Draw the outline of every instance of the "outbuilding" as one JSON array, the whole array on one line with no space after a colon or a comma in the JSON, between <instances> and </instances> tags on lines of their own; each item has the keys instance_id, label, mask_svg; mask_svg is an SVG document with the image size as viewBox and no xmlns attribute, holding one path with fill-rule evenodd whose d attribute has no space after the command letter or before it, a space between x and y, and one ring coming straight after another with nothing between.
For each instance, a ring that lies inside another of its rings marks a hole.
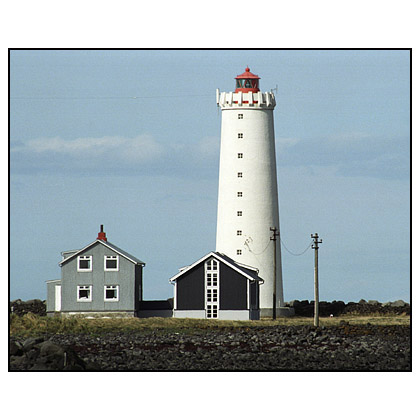
<instances>
[{"instance_id":1,"label":"outbuilding","mask_svg":"<svg viewBox=\"0 0 420 420\"><path fill-rule=\"evenodd\" d=\"M102 316L107 315L116 316L137 316L139 311L142 298L143 269L145 263L109 242L101 224L101 229L96 240L81 249L62 252L63 258L59 264L61 268L61 279L49 281L47 283L47 315L61 314L68 315Z\"/></svg>"},{"instance_id":2,"label":"outbuilding","mask_svg":"<svg viewBox=\"0 0 420 420\"><path fill-rule=\"evenodd\" d=\"M210 252L191 265L181 268L179 272L169 280L174 286L174 295L173 316L181 318L200 318L228 320L255 320L260 318L259 297L259 289L263 281L258 275L258 269L236 262L226 255L218 252Z\"/></svg>"}]
</instances>

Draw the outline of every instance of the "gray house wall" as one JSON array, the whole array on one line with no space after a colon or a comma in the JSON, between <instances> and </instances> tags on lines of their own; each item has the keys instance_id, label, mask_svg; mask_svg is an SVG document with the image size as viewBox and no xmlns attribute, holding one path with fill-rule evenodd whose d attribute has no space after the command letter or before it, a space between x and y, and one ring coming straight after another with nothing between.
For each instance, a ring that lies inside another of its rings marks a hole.
<instances>
[{"instance_id":1,"label":"gray house wall","mask_svg":"<svg viewBox=\"0 0 420 420\"><path fill-rule=\"evenodd\" d=\"M134 316L138 308L138 301L141 294L140 286L141 288L142 267L127 259L99 242L95 242L92 246L68 261L62 265L62 297L61 308L62 312L102 312L125 311ZM92 297L91 302L77 302L77 285L84 286L88 286L92 285ZM104 299L104 285L119 285L119 300L106 302ZM92 271L86 272L81 272L77 271L78 256L92 256ZM119 271L104 271L104 257L118 255L119 261Z\"/></svg>"}]
</instances>

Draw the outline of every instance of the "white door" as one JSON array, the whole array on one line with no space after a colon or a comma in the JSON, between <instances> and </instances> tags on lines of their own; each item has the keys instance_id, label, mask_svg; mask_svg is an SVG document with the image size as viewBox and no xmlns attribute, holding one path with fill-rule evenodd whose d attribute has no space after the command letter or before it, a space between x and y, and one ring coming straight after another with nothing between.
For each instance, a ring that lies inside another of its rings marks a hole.
<instances>
[{"instance_id":1,"label":"white door","mask_svg":"<svg viewBox=\"0 0 420 420\"><path fill-rule=\"evenodd\" d=\"M61 285L55 285L55 311L61 311Z\"/></svg>"}]
</instances>

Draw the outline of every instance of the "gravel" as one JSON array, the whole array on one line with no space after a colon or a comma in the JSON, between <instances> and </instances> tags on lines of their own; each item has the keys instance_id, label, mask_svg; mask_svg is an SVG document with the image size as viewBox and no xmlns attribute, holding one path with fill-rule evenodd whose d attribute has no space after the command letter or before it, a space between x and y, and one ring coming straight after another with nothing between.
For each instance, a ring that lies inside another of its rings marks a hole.
<instances>
[{"instance_id":1,"label":"gravel","mask_svg":"<svg viewBox=\"0 0 420 420\"><path fill-rule=\"evenodd\" d=\"M147 331L139 333L115 333L97 336L85 334L60 334L23 340L15 337L10 338L10 357L9 370L83 370L106 371L411 371L411 331L409 326L397 326L351 325L343 321L339 326L315 328L311 326L280 326L270 327L232 328L179 332L164 330Z\"/></svg>"}]
</instances>

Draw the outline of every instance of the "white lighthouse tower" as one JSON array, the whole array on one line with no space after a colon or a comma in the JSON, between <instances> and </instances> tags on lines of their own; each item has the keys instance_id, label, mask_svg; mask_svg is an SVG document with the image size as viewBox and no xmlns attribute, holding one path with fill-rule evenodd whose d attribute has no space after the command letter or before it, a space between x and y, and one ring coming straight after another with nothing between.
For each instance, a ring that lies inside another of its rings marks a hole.
<instances>
[{"instance_id":1,"label":"white lighthouse tower","mask_svg":"<svg viewBox=\"0 0 420 420\"><path fill-rule=\"evenodd\" d=\"M271 316L273 312L273 295L276 300L276 314L280 315L288 310L284 306L283 295L280 239L278 235L275 247L271 228L276 228L279 233L279 216L275 148L273 113L276 104L273 92L261 92L259 88L259 77L246 68L244 73L236 77L236 90L232 92L217 92L217 103L222 111L217 226L216 251L223 253L236 261L259 269L259 275L264 281L260 290L260 300L261 316Z\"/></svg>"}]
</instances>

